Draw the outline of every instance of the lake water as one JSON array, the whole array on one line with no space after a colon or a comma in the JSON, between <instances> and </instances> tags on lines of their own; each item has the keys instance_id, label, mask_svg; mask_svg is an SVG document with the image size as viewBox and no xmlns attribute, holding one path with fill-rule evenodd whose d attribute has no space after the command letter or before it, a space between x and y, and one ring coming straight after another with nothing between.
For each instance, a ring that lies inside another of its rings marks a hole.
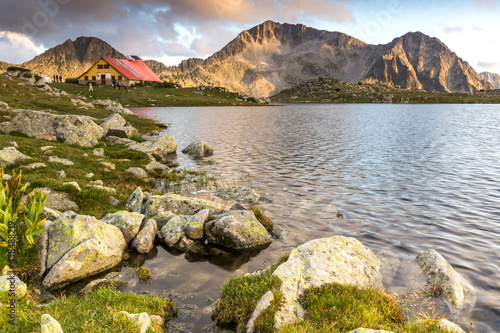
<instances>
[{"instance_id":1,"label":"lake water","mask_svg":"<svg viewBox=\"0 0 500 333\"><path fill-rule=\"evenodd\" d=\"M500 332L500 105L325 105L304 104L272 107L177 108L138 108L133 110L137 115L155 119L170 126L163 133L174 136L179 148L178 160L182 167L197 168L199 164L179 152L195 139L201 139L215 147L213 159L219 164L209 167L211 173L220 174L225 181L249 185L270 201L262 205L275 221L291 230L287 239L275 241L272 246L258 254L236 259L230 262L184 257L159 248L145 262L145 266L150 267L154 278L149 284L131 284L130 290L170 294L182 308L176 325L182 325L186 331L207 331L212 325L209 314L203 313L202 308L217 299L220 287L228 277L262 268L278 258L284 248L299 245L311 239L336 235L355 237L376 253L386 249L400 258L413 257L431 248L441 253L455 269L473 285L477 297L475 309L463 320L487 324L490 328L479 325L476 331ZM334 218L339 209L345 214L345 219Z\"/></svg>"}]
</instances>

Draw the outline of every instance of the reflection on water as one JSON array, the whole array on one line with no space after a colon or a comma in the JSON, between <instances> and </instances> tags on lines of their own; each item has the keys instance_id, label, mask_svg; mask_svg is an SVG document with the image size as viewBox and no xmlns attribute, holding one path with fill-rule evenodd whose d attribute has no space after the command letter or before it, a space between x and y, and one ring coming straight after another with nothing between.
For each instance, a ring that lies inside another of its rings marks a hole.
<instances>
[{"instance_id":1,"label":"reflection on water","mask_svg":"<svg viewBox=\"0 0 500 333\"><path fill-rule=\"evenodd\" d=\"M275 241L272 246L232 272L206 262L194 264L161 250L156 258L145 263L152 268L167 267L176 273L164 273L149 285L137 287L158 291L179 288L168 274L180 274L179 280L199 279L204 276L204 294L193 301L198 307L207 300L216 298L221 284L228 277L261 268L277 258L280 249L316 238L334 235L342 235L356 237L375 252L386 249L402 258L414 256L430 248L436 249L462 274L472 283L477 293L477 304L471 320L484 322L500 332L500 212L498 208L500 200L500 106L480 105L291 105L282 107L206 108L140 108L133 110L136 114L158 120L170 126L164 131L175 138L180 150L196 139L202 139L214 147L216 165L207 167L227 181L251 185L257 192L272 200L264 205L267 212L277 221L292 230L285 241ZM197 168L198 164L179 152L178 159L182 166ZM334 218L339 209L347 216L344 220ZM200 323L206 325L211 321L202 315Z\"/></svg>"}]
</instances>

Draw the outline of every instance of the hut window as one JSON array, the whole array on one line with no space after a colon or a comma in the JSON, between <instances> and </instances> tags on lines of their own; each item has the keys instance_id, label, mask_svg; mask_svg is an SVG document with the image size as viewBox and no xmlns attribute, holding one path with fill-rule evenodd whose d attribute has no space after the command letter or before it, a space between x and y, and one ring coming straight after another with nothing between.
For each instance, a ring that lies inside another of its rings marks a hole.
<instances>
[{"instance_id":1,"label":"hut window","mask_svg":"<svg viewBox=\"0 0 500 333\"><path fill-rule=\"evenodd\" d=\"M111 76L111 79L114 80L115 80L115 76Z\"/></svg>"},{"instance_id":2,"label":"hut window","mask_svg":"<svg viewBox=\"0 0 500 333\"><path fill-rule=\"evenodd\" d=\"M94 80L96 80L96 76L92 76L92 80L96 81Z\"/></svg>"},{"instance_id":3,"label":"hut window","mask_svg":"<svg viewBox=\"0 0 500 333\"><path fill-rule=\"evenodd\" d=\"M98 69L103 69L103 65L98 65Z\"/></svg>"},{"instance_id":4,"label":"hut window","mask_svg":"<svg viewBox=\"0 0 500 333\"><path fill-rule=\"evenodd\" d=\"M88 81L88 76L85 76L84 79L86 81Z\"/></svg>"},{"instance_id":5,"label":"hut window","mask_svg":"<svg viewBox=\"0 0 500 333\"><path fill-rule=\"evenodd\" d=\"M122 76L118 76L118 80L122 81L120 80L122 80Z\"/></svg>"}]
</instances>

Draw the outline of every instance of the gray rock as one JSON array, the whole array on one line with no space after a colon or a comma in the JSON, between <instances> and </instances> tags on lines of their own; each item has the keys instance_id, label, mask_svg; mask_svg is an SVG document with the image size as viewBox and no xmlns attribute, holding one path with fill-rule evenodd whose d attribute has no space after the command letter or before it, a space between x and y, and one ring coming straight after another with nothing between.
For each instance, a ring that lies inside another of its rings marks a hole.
<instances>
[{"instance_id":1,"label":"gray rock","mask_svg":"<svg viewBox=\"0 0 500 333\"><path fill-rule=\"evenodd\" d=\"M162 243L163 239L160 231L163 227L169 220L175 216L177 216L175 214L169 211L165 211L167 212L162 212L155 216L155 219L157 223L157 232L156 239Z\"/></svg>"},{"instance_id":2,"label":"gray rock","mask_svg":"<svg viewBox=\"0 0 500 333\"><path fill-rule=\"evenodd\" d=\"M149 196L149 197L143 207L146 218L154 218L158 223L159 219L155 218L162 213L169 211L175 214L193 215L204 209L209 209L211 215L222 213L224 209L224 205L203 199L189 197L173 194L166 194L162 196L156 195Z\"/></svg>"},{"instance_id":3,"label":"gray rock","mask_svg":"<svg viewBox=\"0 0 500 333\"><path fill-rule=\"evenodd\" d=\"M137 144L137 142L130 139L125 138L121 138L114 136L108 136L106 139L107 143L108 142L119 144L123 144L127 146L131 146Z\"/></svg>"},{"instance_id":4,"label":"gray rock","mask_svg":"<svg viewBox=\"0 0 500 333\"><path fill-rule=\"evenodd\" d=\"M74 211L78 211L79 209L78 205L74 201L70 199L67 193L61 192L56 191L49 188L42 188L44 194L49 194L45 203L45 207L55 210L64 212L70 210Z\"/></svg>"},{"instance_id":5,"label":"gray rock","mask_svg":"<svg viewBox=\"0 0 500 333\"><path fill-rule=\"evenodd\" d=\"M139 253L143 254L148 253L153 249L155 237L157 232L157 225L155 220L149 218L145 223L143 228L139 232L131 243L131 247Z\"/></svg>"},{"instance_id":6,"label":"gray rock","mask_svg":"<svg viewBox=\"0 0 500 333\"><path fill-rule=\"evenodd\" d=\"M45 288L61 287L67 284L104 271L116 265L121 261L127 245L121 231L116 227L98 220L91 216L78 215L69 211L62 214L59 219L52 223L49 229L49 243L47 259L47 269L49 270L42 283Z\"/></svg>"},{"instance_id":7,"label":"gray rock","mask_svg":"<svg viewBox=\"0 0 500 333\"><path fill-rule=\"evenodd\" d=\"M154 141L149 141L141 143L136 143L129 146L129 148L135 150L146 153L151 154L156 154L161 156L165 156L169 154L176 153L177 145L174 140L171 136L163 136Z\"/></svg>"},{"instance_id":8,"label":"gray rock","mask_svg":"<svg viewBox=\"0 0 500 333\"><path fill-rule=\"evenodd\" d=\"M274 300L274 296L273 292L269 291L259 300L254 310L251 317L247 324L247 328L246 332L249 333L253 333L254 329L255 321L262 312L269 307L269 306Z\"/></svg>"},{"instance_id":9,"label":"gray rock","mask_svg":"<svg viewBox=\"0 0 500 333\"><path fill-rule=\"evenodd\" d=\"M100 125L105 131L107 131L111 128L121 127L125 126L126 122L126 121L121 115L117 113L113 113L104 120Z\"/></svg>"},{"instance_id":10,"label":"gray rock","mask_svg":"<svg viewBox=\"0 0 500 333\"><path fill-rule=\"evenodd\" d=\"M132 174L135 176L140 179L144 179L148 177L148 173L143 169L139 167L131 167L129 168L125 171Z\"/></svg>"},{"instance_id":11,"label":"gray rock","mask_svg":"<svg viewBox=\"0 0 500 333\"><path fill-rule=\"evenodd\" d=\"M9 275L1 276L0 279L0 294L1 296L8 295L11 291L11 284L13 283L15 287L15 289L14 294L16 299L20 299L24 297L26 295L27 291L27 285L20 280L16 275L10 274Z\"/></svg>"},{"instance_id":12,"label":"gray rock","mask_svg":"<svg viewBox=\"0 0 500 333\"><path fill-rule=\"evenodd\" d=\"M44 210L41 215L41 218L47 218L47 220L52 221L54 221L59 218L62 213L59 211L46 207L44 207Z\"/></svg>"},{"instance_id":13,"label":"gray rock","mask_svg":"<svg viewBox=\"0 0 500 333\"><path fill-rule=\"evenodd\" d=\"M31 159L31 157L25 155L20 152L14 147L7 147L0 150L0 165L4 167L7 166L26 161Z\"/></svg>"},{"instance_id":14,"label":"gray rock","mask_svg":"<svg viewBox=\"0 0 500 333\"><path fill-rule=\"evenodd\" d=\"M11 142L9 142L8 146L11 146L17 149L19 147L17 143L18 142L13 141Z\"/></svg>"},{"instance_id":15,"label":"gray rock","mask_svg":"<svg viewBox=\"0 0 500 333\"><path fill-rule=\"evenodd\" d=\"M104 216L101 221L105 223L110 224L118 228L122 232L126 242L129 243L135 238L139 231L143 221L144 215L137 212L120 211L115 213L110 213Z\"/></svg>"},{"instance_id":16,"label":"gray rock","mask_svg":"<svg viewBox=\"0 0 500 333\"><path fill-rule=\"evenodd\" d=\"M148 171L160 170L159 171L169 170L169 167L157 161L151 161L150 163L144 166L144 168Z\"/></svg>"},{"instance_id":17,"label":"gray rock","mask_svg":"<svg viewBox=\"0 0 500 333\"><path fill-rule=\"evenodd\" d=\"M137 212L140 213L142 209L143 197L143 193L141 187L137 187L127 200L125 207L127 209L133 212Z\"/></svg>"},{"instance_id":18,"label":"gray rock","mask_svg":"<svg viewBox=\"0 0 500 333\"><path fill-rule=\"evenodd\" d=\"M9 122L0 123L0 131L7 133L14 131L19 131L29 136L34 136L38 133L56 136L57 138L64 139L66 144L73 144L86 147L95 146L100 138L104 137L104 131L101 127L94 123L90 117L75 115L56 115L48 112L28 110L22 110L17 113L16 117Z\"/></svg>"},{"instance_id":19,"label":"gray rock","mask_svg":"<svg viewBox=\"0 0 500 333\"><path fill-rule=\"evenodd\" d=\"M139 132L134 127L130 126L123 126L121 127L113 127L109 128L107 135L110 136L114 136L124 138L128 138L128 139L139 136Z\"/></svg>"},{"instance_id":20,"label":"gray rock","mask_svg":"<svg viewBox=\"0 0 500 333\"><path fill-rule=\"evenodd\" d=\"M464 300L464 289L462 285L462 279L456 271L451 266L437 251L430 249L417 257L417 262L425 273L430 283L431 283L442 288L445 299L454 306L459 307L461 306Z\"/></svg>"},{"instance_id":21,"label":"gray rock","mask_svg":"<svg viewBox=\"0 0 500 333\"><path fill-rule=\"evenodd\" d=\"M57 171L55 172L57 177L60 179L62 179L66 178L67 175L66 175L65 171L61 170L59 171Z\"/></svg>"},{"instance_id":22,"label":"gray rock","mask_svg":"<svg viewBox=\"0 0 500 333\"><path fill-rule=\"evenodd\" d=\"M104 155L104 149L102 148L97 148L93 150L93 153L94 155L103 157Z\"/></svg>"},{"instance_id":23,"label":"gray rock","mask_svg":"<svg viewBox=\"0 0 500 333\"><path fill-rule=\"evenodd\" d=\"M61 324L48 314L43 314L41 317L41 333L63 333L62 326L61 328Z\"/></svg>"},{"instance_id":24,"label":"gray rock","mask_svg":"<svg viewBox=\"0 0 500 333\"><path fill-rule=\"evenodd\" d=\"M8 175L9 174L4 174L2 178L3 181L8 181L12 179L12 176Z\"/></svg>"},{"instance_id":25,"label":"gray rock","mask_svg":"<svg viewBox=\"0 0 500 333\"><path fill-rule=\"evenodd\" d=\"M465 331L460 327L456 324L452 322L445 319L442 319L438 324L439 327L444 331L452 333L465 333Z\"/></svg>"},{"instance_id":26,"label":"gray rock","mask_svg":"<svg viewBox=\"0 0 500 333\"><path fill-rule=\"evenodd\" d=\"M116 189L114 188L104 186L100 185L89 185L86 187L92 188L109 193L110 194L115 195L116 193Z\"/></svg>"},{"instance_id":27,"label":"gray rock","mask_svg":"<svg viewBox=\"0 0 500 333\"><path fill-rule=\"evenodd\" d=\"M12 108L9 107L7 103L0 101L0 111L3 112L12 112Z\"/></svg>"},{"instance_id":28,"label":"gray rock","mask_svg":"<svg viewBox=\"0 0 500 333\"><path fill-rule=\"evenodd\" d=\"M233 187L228 187L220 190L216 192L216 196L224 200L234 200L241 203L256 203L260 199L260 195L256 193L253 189L247 187L235 186L231 186Z\"/></svg>"},{"instance_id":29,"label":"gray rock","mask_svg":"<svg viewBox=\"0 0 500 333\"><path fill-rule=\"evenodd\" d=\"M135 314L129 314L129 313L125 311L121 311L119 314L124 315L128 318L139 327L139 333L144 333L149 329L147 328L152 327L152 322L147 313Z\"/></svg>"},{"instance_id":30,"label":"gray rock","mask_svg":"<svg viewBox=\"0 0 500 333\"><path fill-rule=\"evenodd\" d=\"M207 239L210 243L221 245L233 249L245 249L268 245L272 241L267 231L256 218L253 212L249 211L230 211L223 214L214 216L214 220L205 223L204 231Z\"/></svg>"},{"instance_id":31,"label":"gray rock","mask_svg":"<svg viewBox=\"0 0 500 333\"><path fill-rule=\"evenodd\" d=\"M38 162L34 163L28 165L25 165L20 167L21 169L32 170L36 169L43 168L47 167L46 164Z\"/></svg>"},{"instance_id":32,"label":"gray rock","mask_svg":"<svg viewBox=\"0 0 500 333\"><path fill-rule=\"evenodd\" d=\"M174 216L164 225L160 231L161 238L167 247L174 247L180 240L184 235L184 229L187 223L187 218L180 216Z\"/></svg>"},{"instance_id":33,"label":"gray rock","mask_svg":"<svg viewBox=\"0 0 500 333\"><path fill-rule=\"evenodd\" d=\"M204 236L204 225L210 214L210 209L205 209L200 211L196 214L190 217L189 218L184 230L186 236L192 239L202 239Z\"/></svg>"},{"instance_id":34,"label":"gray rock","mask_svg":"<svg viewBox=\"0 0 500 333\"><path fill-rule=\"evenodd\" d=\"M81 191L81 189L78 183L76 182L64 182L63 185L65 187L69 187L74 189L79 192Z\"/></svg>"},{"instance_id":35,"label":"gray rock","mask_svg":"<svg viewBox=\"0 0 500 333\"><path fill-rule=\"evenodd\" d=\"M312 287L318 287L330 283L336 283L366 287L378 284L380 263L373 253L361 243L354 238L340 237L332 237L313 240L302 245L291 252L289 259L275 270L273 275L279 278L282 282L280 289L283 294L284 301L282 308L275 316L275 326L279 328L302 319L304 315L304 310L296 300L303 292Z\"/></svg>"},{"instance_id":36,"label":"gray rock","mask_svg":"<svg viewBox=\"0 0 500 333\"><path fill-rule=\"evenodd\" d=\"M214 155L213 154L213 148L209 145L205 143L200 141L197 141L192 143L181 151L183 153L195 158L200 158L210 156Z\"/></svg>"},{"instance_id":37,"label":"gray rock","mask_svg":"<svg viewBox=\"0 0 500 333\"><path fill-rule=\"evenodd\" d=\"M68 159L56 157L57 156L50 156L48 159L49 162L51 163L55 163L62 164L66 166L70 166L74 165L74 163Z\"/></svg>"}]
</instances>

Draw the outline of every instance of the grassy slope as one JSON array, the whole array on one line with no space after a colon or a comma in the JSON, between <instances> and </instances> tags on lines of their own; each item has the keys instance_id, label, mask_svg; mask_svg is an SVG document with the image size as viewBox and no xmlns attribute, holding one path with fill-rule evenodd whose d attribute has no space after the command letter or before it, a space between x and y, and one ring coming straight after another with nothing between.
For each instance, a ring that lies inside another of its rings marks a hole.
<instances>
[{"instance_id":1,"label":"grassy slope","mask_svg":"<svg viewBox=\"0 0 500 333\"><path fill-rule=\"evenodd\" d=\"M110 86L100 86L94 87L94 92L89 92L87 86L73 84L58 83L50 85L72 94L77 94L91 98L107 99L108 98L120 102L123 106L130 107L146 107L155 106L159 107L178 106L226 106L255 105L255 103L250 103L234 100L239 98L238 94L226 92L222 89L214 88L208 88L202 91L195 88L183 88L179 89L171 88L150 88L146 87L132 88L128 88L125 90L115 90Z\"/></svg>"}]
</instances>

